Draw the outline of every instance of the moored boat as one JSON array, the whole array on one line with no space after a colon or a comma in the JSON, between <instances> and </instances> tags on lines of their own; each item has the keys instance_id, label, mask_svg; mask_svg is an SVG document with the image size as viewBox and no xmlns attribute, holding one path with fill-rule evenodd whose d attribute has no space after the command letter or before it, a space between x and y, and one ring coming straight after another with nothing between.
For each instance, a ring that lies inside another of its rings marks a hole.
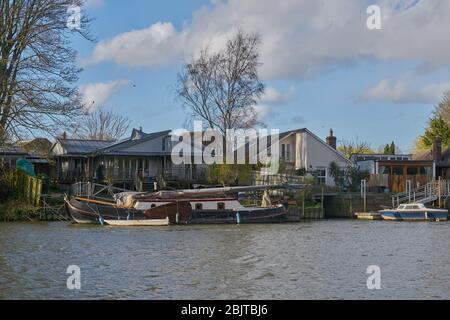
<instances>
[{"instance_id":1,"label":"moored boat","mask_svg":"<svg viewBox=\"0 0 450 320\"><path fill-rule=\"evenodd\" d=\"M447 221L448 217L448 210L443 209L439 209L427 208L424 204L420 203L413 203L409 204L404 204L400 205L397 209L388 209L379 211L384 220L399 221Z\"/></svg>"},{"instance_id":2,"label":"moored boat","mask_svg":"<svg viewBox=\"0 0 450 320\"><path fill-rule=\"evenodd\" d=\"M113 204L108 204L105 202L90 200L83 200L74 198L70 200L66 200L65 205L67 211L74 222L81 224L101 224L101 219L106 220L126 220L135 219L140 220L147 219L143 211L132 208L120 208Z\"/></svg>"},{"instance_id":3,"label":"moored boat","mask_svg":"<svg viewBox=\"0 0 450 320\"><path fill-rule=\"evenodd\" d=\"M262 204L261 206L247 207L242 205L236 196L227 196L220 187L215 189L188 190L172 191L163 191L145 194L139 193L125 193L118 195L117 200L118 204L122 206L127 206L147 213L152 210L157 210L161 207L173 207L180 204L180 203L190 205L191 209L191 218L187 223L198 224L247 223L259 223L282 222L287 221L287 209L282 205L272 205L267 192L264 193ZM224 188L228 192L234 190L231 188ZM239 190L244 189L239 186Z\"/></svg>"}]
</instances>

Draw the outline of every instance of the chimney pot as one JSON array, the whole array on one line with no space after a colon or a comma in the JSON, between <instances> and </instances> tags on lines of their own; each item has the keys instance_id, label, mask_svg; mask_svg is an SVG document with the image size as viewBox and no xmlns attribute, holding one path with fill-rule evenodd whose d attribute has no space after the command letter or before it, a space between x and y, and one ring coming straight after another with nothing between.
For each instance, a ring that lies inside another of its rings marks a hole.
<instances>
[{"instance_id":1,"label":"chimney pot","mask_svg":"<svg viewBox=\"0 0 450 320\"><path fill-rule=\"evenodd\" d=\"M326 139L327 144L333 148L334 149L338 148L337 147L337 138L333 135L333 131L334 130L330 129L330 134Z\"/></svg>"}]
</instances>

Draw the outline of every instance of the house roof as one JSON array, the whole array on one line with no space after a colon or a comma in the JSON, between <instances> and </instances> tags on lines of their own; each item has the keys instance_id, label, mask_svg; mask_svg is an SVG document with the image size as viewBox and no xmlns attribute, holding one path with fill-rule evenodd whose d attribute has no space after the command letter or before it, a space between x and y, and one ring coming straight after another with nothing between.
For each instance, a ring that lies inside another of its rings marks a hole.
<instances>
[{"instance_id":1,"label":"house roof","mask_svg":"<svg viewBox=\"0 0 450 320\"><path fill-rule=\"evenodd\" d=\"M18 146L10 146L8 147L0 147L0 154L3 155L16 155L21 156L29 154L22 148Z\"/></svg>"},{"instance_id":2,"label":"house roof","mask_svg":"<svg viewBox=\"0 0 450 320\"><path fill-rule=\"evenodd\" d=\"M84 155L92 153L101 148L103 148L115 142L111 141L91 140L71 139L57 139L57 143L59 142L62 147L65 151L65 154L70 155Z\"/></svg>"},{"instance_id":3,"label":"house roof","mask_svg":"<svg viewBox=\"0 0 450 320\"><path fill-rule=\"evenodd\" d=\"M436 164L439 167L450 167L450 147L447 148L443 150L441 158ZM432 150L423 150L425 151L420 151L415 153L413 156L413 160L433 160Z\"/></svg>"},{"instance_id":4,"label":"house roof","mask_svg":"<svg viewBox=\"0 0 450 320\"><path fill-rule=\"evenodd\" d=\"M279 139L281 140L291 135L292 134L297 133L301 133L309 131L305 128L300 128L302 129L297 129L284 132L280 133L279 135Z\"/></svg>"},{"instance_id":5,"label":"house roof","mask_svg":"<svg viewBox=\"0 0 450 320\"><path fill-rule=\"evenodd\" d=\"M109 145L102 148L98 148L95 152L102 154L115 155L131 155L136 153L131 153L123 150L142 143L148 141L164 136L169 135L171 131L169 130L152 133L145 133L141 131L134 129L130 138L123 140L117 142ZM170 150L165 152L149 152L139 153L135 155L151 155L170 154ZM140 138L136 138L137 132Z\"/></svg>"},{"instance_id":6,"label":"house roof","mask_svg":"<svg viewBox=\"0 0 450 320\"><path fill-rule=\"evenodd\" d=\"M349 159L342 153L338 150L334 148L327 143L319 137L306 128L300 128L302 129L298 129L280 133L279 137L281 142L282 140L295 133L307 133L327 148L334 152L334 153L342 159L350 164L354 163Z\"/></svg>"}]
</instances>

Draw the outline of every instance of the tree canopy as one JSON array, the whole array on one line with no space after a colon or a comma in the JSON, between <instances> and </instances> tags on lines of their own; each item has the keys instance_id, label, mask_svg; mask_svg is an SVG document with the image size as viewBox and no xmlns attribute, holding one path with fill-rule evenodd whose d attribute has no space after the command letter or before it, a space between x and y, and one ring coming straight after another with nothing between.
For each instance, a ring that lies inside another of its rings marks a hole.
<instances>
[{"instance_id":1,"label":"tree canopy","mask_svg":"<svg viewBox=\"0 0 450 320\"><path fill-rule=\"evenodd\" d=\"M54 132L62 127L65 127L81 113L82 107L80 96L76 83L81 69L75 65L76 52L71 46L71 40L72 34L80 34L88 39L87 26L89 21L85 14L80 15L79 28L68 28L68 23L73 13L68 9L74 7L82 7L84 0L1 0L0 5L0 143L13 138L20 139L37 131Z\"/></svg>"},{"instance_id":2,"label":"tree canopy","mask_svg":"<svg viewBox=\"0 0 450 320\"><path fill-rule=\"evenodd\" d=\"M253 127L258 124L258 117L255 106L258 100L264 91L264 86L258 77L259 57L259 48L261 41L259 34L248 34L239 30L227 43L223 50L216 52L211 52L208 48L203 49L199 57L184 65L178 76L178 83L177 90L178 96L193 118L204 120L209 127L218 130L223 133L228 129L244 129Z\"/></svg>"},{"instance_id":3,"label":"tree canopy","mask_svg":"<svg viewBox=\"0 0 450 320\"><path fill-rule=\"evenodd\" d=\"M86 115L82 120L76 130L75 135L80 138L94 140L103 140L107 141L120 139L127 131L130 126L130 120L123 116L116 114L110 110L108 111L98 110L94 112Z\"/></svg>"},{"instance_id":4,"label":"tree canopy","mask_svg":"<svg viewBox=\"0 0 450 320\"><path fill-rule=\"evenodd\" d=\"M373 154L375 153L368 142L364 141L343 141L339 143L341 144L337 147L337 150L344 154L347 158L349 158L354 154Z\"/></svg>"}]
</instances>

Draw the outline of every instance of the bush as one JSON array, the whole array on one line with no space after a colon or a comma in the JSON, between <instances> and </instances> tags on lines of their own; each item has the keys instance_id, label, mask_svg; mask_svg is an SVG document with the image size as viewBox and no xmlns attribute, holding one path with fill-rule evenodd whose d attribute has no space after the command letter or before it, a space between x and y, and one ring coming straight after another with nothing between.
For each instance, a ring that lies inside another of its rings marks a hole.
<instances>
[{"instance_id":1,"label":"bush","mask_svg":"<svg viewBox=\"0 0 450 320\"><path fill-rule=\"evenodd\" d=\"M0 211L0 219L4 221L20 221L33 219L38 218L39 208L22 202L18 200L13 200L6 203Z\"/></svg>"},{"instance_id":2,"label":"bush","mask_svg":"<svg viewBox=\"0 0 450 320\"><path fill-rule=\"evenodd\" d=\"M4 203L10 199L14 196L14 192L13 191L8 184L4 181L0 180L0 203Z\"/></svg>"}]
</instances>

